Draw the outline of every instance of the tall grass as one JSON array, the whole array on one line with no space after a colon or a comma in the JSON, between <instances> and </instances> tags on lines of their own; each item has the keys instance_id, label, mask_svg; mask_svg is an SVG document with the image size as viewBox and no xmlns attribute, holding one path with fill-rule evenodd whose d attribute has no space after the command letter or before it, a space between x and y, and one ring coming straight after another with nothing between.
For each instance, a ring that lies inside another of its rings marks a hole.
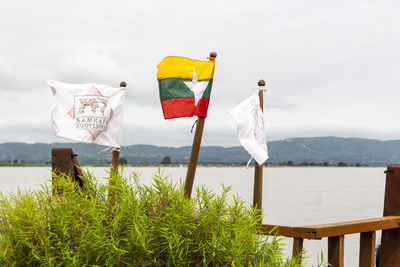
<instances>
[{"instance_id":1,"label":"tall grass","mask_svg":"<svg viewBox=\"0 0 400 267\"><path fill-rule=\"evenodd\" d=\"M109 187L106 183L100 183L87 172L85 188L80 189L66 177L59 177L57 187L62 189L62 195L52 196L50 187L44 185L41 190L35 191L19 192L9 195L0 194L0 264L8 266L299 266L295 261L283 258L281 242L275 237L266 238L261 232L259 225L261 219L259 210L251 208L240 199L230 193L230 187L223 187L222 194L218 195L203 187L197 188L193 198L189 200L184 197L183 185L175 186L160 171L154 175L151 186L140 184L136 175L131 179L118 177L115 187L115 205L109 205L107 198Z\"/></svg>"}]
</instances>

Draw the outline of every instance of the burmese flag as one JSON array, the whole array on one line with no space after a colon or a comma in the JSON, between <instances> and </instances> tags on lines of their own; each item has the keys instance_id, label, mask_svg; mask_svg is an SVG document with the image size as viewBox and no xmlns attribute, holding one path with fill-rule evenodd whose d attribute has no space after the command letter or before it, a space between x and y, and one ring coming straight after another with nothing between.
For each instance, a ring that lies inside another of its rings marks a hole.
<instances>
[{"instance_id":1,"label":"burmese flag","mask_svg":"<svg viewBox=\"0 0 400 267\"><path fill-rule=\"evenodd\" d=\"M157 77L159 85L160 98L164 116L165 119L169 119L181 117L191 117L195 115L199 117L206 117L208 108L214 73L214 61L201 61L182 57L171 56L163 59L158 65Z\"/></svg>"}]
</instances>

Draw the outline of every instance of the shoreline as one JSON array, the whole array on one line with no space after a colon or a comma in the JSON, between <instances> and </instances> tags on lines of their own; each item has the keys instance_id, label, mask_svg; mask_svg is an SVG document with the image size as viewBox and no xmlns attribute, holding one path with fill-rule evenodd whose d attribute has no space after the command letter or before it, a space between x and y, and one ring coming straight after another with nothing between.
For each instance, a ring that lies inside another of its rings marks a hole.
<instances>
[{"instance_id":1,"label":"shoreline","mask_svg":"<svg viewBox=\"0 0 400 267\"><path fill-rule=\"evenodd\" d=\"M293 166L285 165L262 165L266 168L300 168L298 167L306 168L304 167L311 168L372 168L387 167L386 165L378 166L380 165L374 166L356 166L352 165L344 166L331 165L327 166L319 165L291 165ZM129 167L127 168L136 167L159 167L163 168L168 167L187 168L188 164L129 164L127 165L120 165L120 167ZM207 167L230 168L239 168L246 167L246 165L234 164L198 164L197 167ZM51 167L51 164L0 164L0 168L3 167ZM81 167L110 167L110 164L80 164ZM250 165L249 168L254 168L254 165Z\"/></svg>"}]
</instances>

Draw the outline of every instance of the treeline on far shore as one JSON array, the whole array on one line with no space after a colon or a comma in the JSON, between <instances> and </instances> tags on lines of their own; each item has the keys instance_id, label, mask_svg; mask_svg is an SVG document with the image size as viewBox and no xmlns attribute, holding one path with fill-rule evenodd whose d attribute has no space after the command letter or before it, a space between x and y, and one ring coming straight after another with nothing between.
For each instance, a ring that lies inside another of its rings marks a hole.
<instances>
[{"instance_id":1,"label":"treeline on far shore","mask_svg":"<svg viewBox=\"0 0 400 267\"><path fill-rule=\"evenodd\" d=\"M305 162L297 163L290 160L278 163L265 162L263 166L278 167L370 167L372 166L367 164L357 163L353 164L340 161L336 163L331 163L326 161L322 162ZM184 163L175 163L169 160L164 159L158 164L154 164L136 163L132 164L122 157L119 162L121 166L132 167L144 167L153 166L176 167L184 167L188 165ZM30 163L18 161L13 161L11 162L0 162L0 167L46 167L51 166L51 162L39 163ZM247 162L239 163L230 163L205 162L197 164L198 166L209 167L242 167L247 165ZM81 166L96 166L100 167L102 166L106 167L110 166L111 162L107 164L81 164ZM254 166L254 161L249 165L250 166Z\"/></svg>"},{"instance_id":2,"label":"treeline on far shore","mask_svg":"<svg viewBox=\"0 0 400 267\"><path fill-rule=\"evenodd\" d=\"M345 161L333 162L331 163L327 161L319 162L310 162L304 161L300 163L296 163L290 160L286 161L280 162L279 163L273 162L265 162L264 165L277 166L311 166L334 167L368 167L368 164L356 163L355 164L344 162ZM205 163L198 164L206 166L208 165L215 166L246 166L248 162L243 162L239 164L231 163L222 163L211 162ZM179 166L179 163L173 163L170 156L166 156L161 160L160 165L170 165ZM128 162L123 158L120 159L120 164L128 164ZM254 160L252 160L251 165L254 165Z\"/></svg>"},{"instance_id":3,"label":"treeline on far shore","mask_svg":"<svg viewBox=\"0 0 400 267\"><path fill-rule=\"evenodd\" d=\"M277 141L272 141L268 143L269 158L265 164L277 166L347 166L384 166L400 162L400 140L383 141L366 139L352 138L322 137L312 138L294 138ZM70 147L78 155L77 159L83 165L107 165L111 159L111 153L106 152L98 154L105 148L99 145L83 143L37 143L33 144L19 143L0 143L0 164L8 164L12 165L33 163L38 164L51 163L51 149L57 147ZM126 159L126 165L147 165L169 164L184 165L188 163L191 150L191 146L171 147L138 144L121 147L120 159ZM250 157L246 150L240 146L225 147L219 146L202 146L199 154L198 163L205 165L239 166L246 165Z\"/></svg>"},{"instance_id":4,"label":"treeline on far shore","mask_svg":"<svg viewBox=\"0 0 400 267\"><path fill-rule=\"evenodd\" d=\"M290 161L285 161L278 164L276 165L281 166L313 166L332 167L367 167L370 165L366 164L356 163L354 164L348 163L341 161L340 161L336 163L330 163L326 161L322 162L306 162L306 161L299 163L295 163L289 160Z\"/></svg>"}]
</instances>

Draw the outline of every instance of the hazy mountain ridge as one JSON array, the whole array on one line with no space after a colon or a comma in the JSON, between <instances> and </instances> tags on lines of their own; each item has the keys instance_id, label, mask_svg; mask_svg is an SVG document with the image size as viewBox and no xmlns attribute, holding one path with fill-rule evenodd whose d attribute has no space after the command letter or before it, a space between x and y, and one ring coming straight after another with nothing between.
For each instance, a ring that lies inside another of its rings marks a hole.
<instances>
[{"instance_id":1,"label":"hazy mountain ridge","mask_svg":"<svg viewBox=\"0 0 400 267\"><path fill-rule=\"evenodd\" d=\"M268 142L269 154L270 158L267 163L274 164L291 161L295 164L306 162L322 163L327 162L332 165L342 162L349 164L359 164L372 166L383 165L400 161L400 140L381 141L377 140L356 138L322 137L314 137L312 138L294 138L278 141ZM98 154L105 147L97 145L82 143L53 143L49 144L41 143L30 144L22 143L1 143L0 148L0 163L10 163L15 161L27 163L43 163L51 161L51 147L72 147L74 152L78 154L78 160L84 164L94 164L107 163L112 159L109 151ZM189 159L191 146L177 147L164 147L149 145L122 146L120 157L126 159L129 164L158 164L166 156L171 157L172 163L187 163ZM205 146L200 149L199 163L241 164L248 161L250 156L241 146L231 147Z\"/></svg>"}]
</instances>

